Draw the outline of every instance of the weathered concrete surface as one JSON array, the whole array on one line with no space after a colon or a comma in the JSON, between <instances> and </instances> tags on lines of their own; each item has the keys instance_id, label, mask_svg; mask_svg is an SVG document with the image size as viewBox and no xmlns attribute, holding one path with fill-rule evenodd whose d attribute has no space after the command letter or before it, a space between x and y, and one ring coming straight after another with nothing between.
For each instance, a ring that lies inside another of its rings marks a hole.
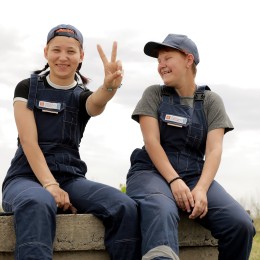
<instances>
[{"instance_id":1,"label":"weathered concrete surface","mask_svg":"<svg viewBox=\"0 0 260 260\"><path fill-rule=\"evenodd\" d=\"M105 250L104 243L104 228L102 222L90 214L80 214L76 215L57 215L57 227L56 236L54 244L54 260L109 260L109 256ZM180 253L180 260L213 260L217 259L217 241L209 234L211 233L196 223L190 220L185 216L181 216L179 231ZM0 216L0 260L13 260L14 258L13 253L15 245L15 237L12 216Z\"/></svg>"},{"instance_id":2,"label":"weathered concrete surface","mask_svg":"<svg viewBox=\"0 0 260 260\"><path fill-rule=\"evenodd\" d=\"M193 220L188 219L187 215L182 214L180 215L181 219L179 225L179 241L180 247L209 246L217 247L217 240L213 238L209 230L206 229L197 223Z\"/></svg>"},{"instance_id":3,"label":"weathered concrete surface","mask_svg":"<svg viewBox=\"0 0 260 260\"><path fill-rule=\"evenodd\" d=\"M71 260L75 259L76 260L86 259L91 260L108 260L109 258L104 246L104 228L102 223L100 220L89 214L68 215L57 215L57 223L56 236L54 244L54 259ZM13 222L13 216L0 216L0 260L9 260L13 259L13 253L15 245L15 238Z\"/></svg>"}]
</instances>

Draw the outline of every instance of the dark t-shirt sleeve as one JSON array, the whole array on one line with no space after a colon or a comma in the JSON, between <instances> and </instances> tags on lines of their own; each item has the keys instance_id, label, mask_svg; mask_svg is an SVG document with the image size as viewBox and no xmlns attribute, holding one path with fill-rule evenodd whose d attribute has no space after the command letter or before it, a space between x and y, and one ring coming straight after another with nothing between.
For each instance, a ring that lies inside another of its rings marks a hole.
<instances>
[{"instance_id":1,"label":"dark t-shirt sleeve","mask_svg":"<svg viewBox=\"0 0 260 260\"><path fill-rule=\"evenodd\" d=\"M16 87L14 93L14 98L23 98L27 100L28 99L29 91L30 79L28 78L29 79L25 79L19 82Z\"/></svg>"}]
</instances>

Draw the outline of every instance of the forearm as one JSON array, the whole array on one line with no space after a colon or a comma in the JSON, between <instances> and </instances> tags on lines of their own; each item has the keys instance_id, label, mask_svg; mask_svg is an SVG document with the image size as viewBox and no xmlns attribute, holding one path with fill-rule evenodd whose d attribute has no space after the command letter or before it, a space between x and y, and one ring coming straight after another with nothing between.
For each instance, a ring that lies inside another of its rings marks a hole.
<instances>
[{"instance_id":1,"label":"forearm","mask_svg":"<svg viewBox=\"0 0 260 260\"><path fill-rule=\"evenodd\" d=\"M25 154L29 164L36 177L43 186L50 183L55 183L56 181L51 172L48 166L44 156L38 144L23 142L22 145Z\"/></svg>"},{"instance_id":2,"label":"forearm","mask_svg":"<svg viewBox=\"0 0 260 260\"><path fill-rule=\"evenodd\" d=\"M222 146L224 133L224 129L220 128L221 129L216 129L209 132L207 137L206 148L205 157L205 161L200 180L199 181L196 186L202 189L206 192L207 192L211 184L215 177L219 167L221 161L222 151Z\"/></svg>"},{"instance_id":3,"label":"forearm","mask_svg":"<svg viewBox=\"0 0 260 260\"><path fill-rule=\"evenodd\" d=\"M196 186L201 188L207 192L209 188L217 173L221 160L221 153L222 153L220 148L216 148L216 149L210 152L206 157L204 165L201 176Z\"/></svg>"},{"instance_id":4,"label":"forearm","mask_svg":"<svg viewBox=\"0 0 260 260\"><path fill-rule=\"evenodd\" d=\"M175 171L170 162L165 152L160 144L161 143L151 142L150 142L145 144L145 147L153 163L157 169L167 182L178 176L177 172Z\"/></svg>"},{"instance_id":5,"label":"forearm","mask_svg":"<svg viewBox=\"0 0 260 260\"><path fill-rule=\"evenodd\" d=\"M86 103L86 109L88 113L92 116L95 116L101 114L104 110L108 102L112 99L115 94L117 90L118 89L112 89L110 92L105 86L101 85L95 92L93 92L87 100Z\"/></svg>"}]
</instances>

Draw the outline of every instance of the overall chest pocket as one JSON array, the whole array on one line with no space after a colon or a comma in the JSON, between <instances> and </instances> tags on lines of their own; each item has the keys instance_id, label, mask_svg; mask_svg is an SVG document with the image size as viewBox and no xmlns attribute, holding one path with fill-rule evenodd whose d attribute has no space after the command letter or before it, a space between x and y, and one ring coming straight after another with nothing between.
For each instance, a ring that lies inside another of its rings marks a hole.
<instances>
[{"instance_id":1,"label":"overall chest pocket","mask_svg":"<svg viewBox=\"0 0 260 260\"><path fill-rule=\"evenodd\" d=\"M48 142L67 143L65 144L74 143L77 133L78 112L77 108L68 106L64 103L44 101L37 100L36 104L35 115L37 127L38 132L39 142Z\"/></svg>"},{"instance_id":2,"label":"overall chest pocket","mask_svg":"<svg viewBox=\"0 0 260 260\"><path fill-rule=\"evenodd\" d=\"M71 107L67 106L64 112L64 123L70 125L68 124L77 125L78 119L78 112L76 108Z\"/></svg>"},{"instance_id":3,"label":"overall chest pocket","mask_svg":"<svg viewBox=\"0 0 260 260\"><path fill-rule=\"evenodd\" d=\"M189 129L187 137L187 141L191 147L195 149L199 149L203 142L203 138L205 134L204 131L203 125L199 123L195 123L193 122L189 128Z\"/></svg>"}]
</instances>

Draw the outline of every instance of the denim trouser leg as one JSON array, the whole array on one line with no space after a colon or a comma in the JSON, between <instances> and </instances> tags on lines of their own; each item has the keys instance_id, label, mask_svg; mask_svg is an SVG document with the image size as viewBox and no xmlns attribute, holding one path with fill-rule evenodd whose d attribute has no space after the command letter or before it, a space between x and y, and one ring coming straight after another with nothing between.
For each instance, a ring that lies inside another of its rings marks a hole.
<instances>
[{"instance_id":1,"label":"denim trouser leg","mask_svg":"<svg viewBox=\"0 0 260 260\"><path fill-rule=\"evenodd\" d=\"M179 218L177 214L178 211L174 202L171 198L171 193L166 183L159 174L149 171L140 171L135 173L128 178L127 187L127 194L138 202L140 207L142 239L142 254L144 255L149 251L161 245L169 245L176 254L178 254L178 248L177 225ZM252 241L255 231L252 220L246 211L214 180L207 194L208 202L208 214L202 219L197 218L196 220L211 231L213 236L219 240L219 260L225 260L235 259L238 260L247 260L251 251ZM187 181L188 186L192 189L198 181L199 176ZM169 258L159 257L153 259L175 259ZM145 183L145 185L140 184Z\"/></svg>"},{"instance_id":2,"label":"denim trouser leg","mask_svg":"<svg viewBox=\"0 0 260 260\"><path fill-rule=\"evenodd\" d=\"M37 183L28 179L23 178L19 178L8 185L3 193L3 207L5 211L13 211L14 215L14 221L16 240L15 259L20 260L30 260L34 259L41 260L51 260L53 253L53 241L55 236L56 222L56 214L57 208L54 200L50 193Z\"/></svg>"},{"instance_id":3,"label":"denim trouser leg","mask_svg":"<svg viewBox=\"0 0 260 260\"><path fill-rule=\"evenodd\" d=\"M105 227L105 246L112 260L141 260L139 226L137 203L119 190L109 186L82 178L78 178L63 185L64 190L68 192L72 203L78 210L79 213L90 213L102 220Z\"/></svg>"},{"instance_id":4,"label":"denim trouser leg","mask_svg":"<svg viewBox=\"0 0 260 260\"><path fill-rule=\"evenodd\" d=\"M207 228L211 231L213 236L218 239L219 249L219 260L228 260L232 259L241 260L245 260L249 259L250 252L251 250L253 237L255 234L255 229L252 220L249 215L236 200L234 200L215 180L211 186L208 192L208 212L206 216L202 219L198 221Z\"/></svg>"},{"instance_id":5,"label":"denim trouser leg","mask_svg":"<svg viewBox=\"0 0 260 260\"><path fill-rule=\"evenodd\" d=\"M140 210L140 216L142 239L142 251L143 259L178 259L179 250L178 239L178 226L179 218L178 209L176 205L171 192L164 179L157 173L150 171L142 171L135 173L133 177L129 178L127 184L127 194L138 202Z\"/></svg>"}]
</instances>

